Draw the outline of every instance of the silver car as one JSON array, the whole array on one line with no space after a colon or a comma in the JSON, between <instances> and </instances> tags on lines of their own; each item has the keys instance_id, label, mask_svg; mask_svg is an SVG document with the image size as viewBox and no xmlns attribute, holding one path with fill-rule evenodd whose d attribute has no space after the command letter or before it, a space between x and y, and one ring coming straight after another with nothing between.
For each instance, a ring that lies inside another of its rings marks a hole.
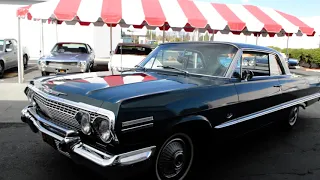
<instances>
[{"instance_id":1,"label":"silver car","mask_svg":"<svg viewBox=\"0 0 320 180\"><path fill-rule=\"evenodd\" d=\"M95 55L93 50L90 45L85 43L69 42L59 42L54 46L49 55L41 57L38 61L38 66L41 71L42 76L46 76L50 74L50 73L61 74L88 72L92 71L94 65L94 61Z\"/></svg>"},{"instance_id":2,"label":"silver car","mask_svg":"<svg viewBox=\"0 0 320 180\"><path fill-rule=\"evenodd\" d=\"M18 67L18 61L17 50L18 52L17 42L15 39L7 38L5 39L0 39L0 77L1 79L4 75L5 70ZM28 64L28 60L30 59L30 56L26 47L22 47L23 49L23 62L24 68L27 68Z\"/></svg>"}]
</instances>

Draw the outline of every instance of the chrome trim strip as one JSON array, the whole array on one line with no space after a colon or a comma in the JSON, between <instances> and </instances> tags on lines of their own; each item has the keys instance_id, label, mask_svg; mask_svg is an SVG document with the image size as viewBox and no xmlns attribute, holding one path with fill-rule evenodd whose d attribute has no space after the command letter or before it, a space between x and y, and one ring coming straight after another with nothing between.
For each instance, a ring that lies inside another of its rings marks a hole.
<instances>
[{"instance_id":1,"label":"chrome trim strip","mask_svg":"<svg viewBox=\"0 0 320 180\"><path fill-rule=\"evenodd\" d=\"M37 88L32 85L28 84L28 88L29 88L37 93L41 96L48 99L61 103L68 104L66 105L77 107L81 109L96 113L107 116L111 122L113 130L114 130L115 122L115 115L112 111L108 110L98 107L87 104L80 102L76 102L61 98L47 94Z\"/></svg>"},{"instance_id":2,"label":"chrome trim strip","mask_svg":"<svg viewBox=\"0 0 320 180\"><path fill-rule=\"evenodd\" d=\"M68 151L71 159L73 159L73 153L74 153L102 167L117 165L129 165L149 159L155 150L156 146L152 146L124 153L116 155L107 154L88 145L84 144L80 141L80 142L76 144ZM67 142L69 136L62 137L48 130L42 126L40 122L44 123L48 122L39 116L32 116L35 114L31 114L32 110L30 107L27 107L22 110L22 116L33 122L37 129L43 133L45 133L50 136L57 140ZM67 130L66 134L68 134L67 132L72 130ZM76 136L72 138L80 138ZM60 128L62 130L66 130L61 128Z\"/></svg>"},{"instance_id":3,"label":"chrome trim strip","mask_svg":"<svg viewBox=\"0 0 320 180\"><path fill-rule=\"evenodd\" d=\"M240 123L246 121L262 116L268 114L290 107L306 102L311 100L316 99L320 97L320 93L315 93L317 94L310 95L300 98L284 103L271 107L267 109L256 112L248 115L237 118L233 120L228 121L214 127L215 129L219 129L223 128Z\"/></svg>"},{"instance_id":4,"label":"chrome trim strip","mask_svg":"<svg viewBox=\"0 0 320 180\"><path fill-rule=\"evenodd\" d=\"M132 130L136 130L146 128L153 127L153 123L147 123L149 124L145 124L141 125L128 128L122 129L122 132L131 131Z\"/></svg>"},{"instance_id":5,"label":"chrome trim strip","mask_svg":"<svg viewBox=\"0 0 320 180\"><path fill-rule=\"evenodd\" d=\"M128 121L124 122L122 122L122 127L125 127L133 125L142 123L149 122L154 120L153 117L154 116L149 116L151 117L146 117L138 119Z\"/></svg>"}]
</instances>

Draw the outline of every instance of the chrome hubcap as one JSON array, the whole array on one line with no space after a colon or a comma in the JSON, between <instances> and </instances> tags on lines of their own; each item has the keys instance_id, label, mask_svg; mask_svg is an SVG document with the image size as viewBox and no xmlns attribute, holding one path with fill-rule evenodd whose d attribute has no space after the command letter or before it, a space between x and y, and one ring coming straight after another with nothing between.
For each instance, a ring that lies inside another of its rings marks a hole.
<instances>
[{"instance_id":1,"label":"chrome hubcap","mask_svg":"<svg viewBox=\"0 0 320 180\"><path fill-rule=\"evenodd\" d=\"M193 158L193 148L192 143L189 137L178 137L180 138L175 138L166 143L161 149L157 158L156 167L156 173L159 180L170 179L182 179L187 173L191 165Z\"/></svg>"},{"instance_id":2,"label":"chrome hubcap","mask_svg":"<svg viewBox=\"0 0 320 180\"><path fill-rule=\"evenodd\" d=\"M298 117L298 107L295 107L291 110L289 118L289 125L293 126L296 122Z\"/></svg>"}]
</instances>

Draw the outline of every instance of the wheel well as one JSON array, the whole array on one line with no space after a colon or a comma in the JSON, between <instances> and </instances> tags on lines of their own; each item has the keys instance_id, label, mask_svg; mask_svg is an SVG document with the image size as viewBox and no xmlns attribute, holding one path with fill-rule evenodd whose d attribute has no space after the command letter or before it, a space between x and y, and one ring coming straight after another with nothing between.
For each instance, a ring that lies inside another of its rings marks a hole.
<instances>
[{"instance_id":1,"label":"wheel well","mask_svg":"<svg viewBox=\"0 0 320 180\"><path fill-rule=\"evenodd\" d=\"M212 129L209 124L205 121L201 120L192 120L194 121L189 121L180 123L175 125L172 129L172 133L180 132L184 132L188 134L194 138L196 138L197 139L207 135Z\"/></svg>"},{"instance_id":2,"label":"wheel well","mask_svg":"<svg viewBox=\"0 0 320 180\"><path fill-rule=\"evenodd\" d=\"M0 64L4 66L4 62L1 58L0 60Z\"/></svg>"},{"instance_id":3,"label":"wheel well","mask_svg":"<svg viewBox=\"0 0 320 180\"><path fill-rule=\"evenodd\" d=\"M302 108L305 109L306 109L306 103L300 103L302 104L298 104L297 106Z\"/></svg>"}]
</instances>

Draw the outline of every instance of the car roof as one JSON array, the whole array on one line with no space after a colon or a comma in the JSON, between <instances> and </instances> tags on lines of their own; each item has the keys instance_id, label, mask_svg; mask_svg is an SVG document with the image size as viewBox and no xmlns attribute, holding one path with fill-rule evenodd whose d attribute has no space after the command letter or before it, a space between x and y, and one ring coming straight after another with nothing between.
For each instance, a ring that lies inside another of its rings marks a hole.
<instances>
[{"instance_id":1,"label":"car roof","mask_svg":"<svg viewBox=\"0 0 320 180\"><path fill-rule=\"evenodd\" d=\"M79 42L59 42L57 43L55 44L85 44L87 43Z\"/></svg>"},{"instance_id":2,"label":"car roof","mask_svg":"<svg viewBox=\"0 0 320 180\"><path fill-rule=\"evenodd\" d=\"M151 48L153 47L147 44L130 43L118 43L118 46L129 46L144 47Z\"/></svg>"},{"instance_id":3,"label":"car roof","mask_svg":"<svg viewBox=\"0 0 320 180\"><path fill-rule=\"evenodd\" d=\"M158 46L160 46L168 44L205 44L203 43L210 44L227 44L232 45L240 49L253 49L266 51L270 51L276 53L280 53L275 50L271 48L263 46L249 44L243 43L238 43L223 41L190 41L186 42L175 42L163 43Z\"/></svg>"}]
</instances>

